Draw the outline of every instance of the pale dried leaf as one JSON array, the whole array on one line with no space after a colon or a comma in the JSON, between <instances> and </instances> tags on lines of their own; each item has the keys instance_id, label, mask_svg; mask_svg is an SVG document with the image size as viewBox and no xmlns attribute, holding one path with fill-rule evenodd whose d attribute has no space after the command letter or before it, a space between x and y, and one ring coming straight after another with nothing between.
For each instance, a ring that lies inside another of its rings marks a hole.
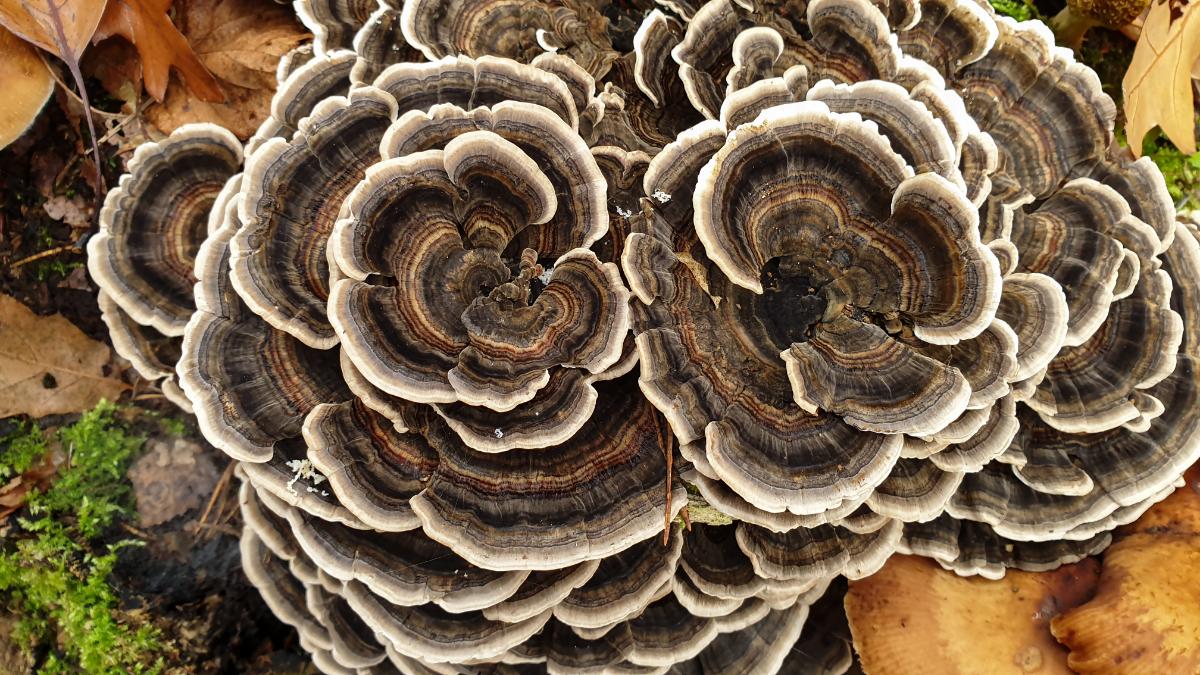
<instances>
[{"instance_id":1,"label":"pale dried leaf","mask_svg":"<svg viewBox=\"0 0 1200 675\"><path fill-rule=\"evenodd\" d=\"M147 92L157 100L163 100L169 79L170 70L173 66L183 77L186 85L198 97L207 101L224 101L224 96L218 84L197 58L185 38L166 15L172 0L111 0L94 35L97 41L113 35L120 35L135 45L142 60L144 82Z\"/></svg>"},{"instance_id":2,"label":"pale dried leaf","mask_svg":"<svg viewBox=\"0 0 1200 675\"><path fill-rule=\"evenodd\" d=\"M1192 68L1200 57L1200 0L1155 0L1151 6L1134 52L1133 58L1123 80L1125 100L1126 129L1129 145L1135 156L1140 156L1143 138L1156 124L1170 140L1185 154L1196 153L1195 120L1191 79Z\"/></svg>"},{"instance_id":3,"label":"pale dried leaf","mask_svg":"<svg viewBox=\"0 0 1200 675\"><path fill-rule=\"evenodd\" d=\"M304 30L288 7L256 0L189 0L176 3L176 24L192 46L200 60L218 80L227 95L226 103L207 103L188 93L171 87L162 106L155 106L147 111L147 118L164 133L169 133L179 126L194 122L212 122L228 128L240 138L249 138L267 115L276 84L275 70L281 56L310 37Z\"/></svg>"},{"instance_id":4,"label":"pale dried leaf","mask_svg":"<svg viewBox=\"0 0 1200 675\"><path fill-rule=\"evenodd\" d=\"M76 61L95 32L105 8L106 0L0 0L0 23L27 41L68 61ZM63 30L60 35L56 20Z\"/></svg>"},{"instance_id":5,"label":"pale dried leaf","mask_svg":"<svg viewBox=\"0 0 1200 675\"><path fill-rule=\"evenodd\" d=\"M36 118L43 105L53 91L54 81L47 67L35 48L4 28L0 26L0 82L5 82L5 94L0 99L0 148L5 147L23 134Z\"/></svg>"},{"instance_id":6,"label":"pale dried leaf","mask_svg":"<svg viewBox=\"0 0 1200 675\"><path fill-rule=\"evenodd\" d=\"M0 418L24 413L35 417L90 409L103 398L114 399L126 388L123 382L105 375L103 369L110 359L109 347L90 339L61 315L39 317L14 298L0 294Z\"/></svg>"}]
</instances>

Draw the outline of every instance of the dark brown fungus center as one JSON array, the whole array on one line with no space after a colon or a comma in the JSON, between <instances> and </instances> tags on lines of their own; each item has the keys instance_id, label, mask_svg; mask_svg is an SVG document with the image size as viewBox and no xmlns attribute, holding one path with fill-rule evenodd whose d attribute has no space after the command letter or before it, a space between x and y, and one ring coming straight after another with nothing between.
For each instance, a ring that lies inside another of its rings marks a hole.
<instances>
[{"instance_id":1,"label":"dark brown fungus center","mask_svg":"<svg viewBox=\"0 0 1200 675\"><path fill-rule=\"evenodd\" d=\"M793 344L807 341L810 336L810 328L821 320L827 306L827 300L822 289L810 274L808 267L790 258L772 258L764 267L761 276L763 294L746 293L748 302L744 306L762 322L767 335L779 350L787 349Z\"/></svg>"}]
</instances>

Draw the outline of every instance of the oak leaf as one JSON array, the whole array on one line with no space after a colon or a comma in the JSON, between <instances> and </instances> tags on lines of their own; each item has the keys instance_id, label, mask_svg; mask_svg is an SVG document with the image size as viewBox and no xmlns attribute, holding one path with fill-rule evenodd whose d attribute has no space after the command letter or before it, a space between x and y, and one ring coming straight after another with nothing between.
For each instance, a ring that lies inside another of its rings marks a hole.
<instances>
[{"instance_id":1,"label":"oak leaf","mask_svg":"<svg viewBox=\"0 0 1200 675\"><path fill-rule=\"evenodd\" d=\"M1128 143L1135 156L1140 156L1143 138L1150 129L1157 125L1170 140L1185 154L1196 153L1195 120L1191 80L1191 73L1200 56L1200 0L1154 0L1147 15L1129 67L1123 79L1124 105Z\"/></svg>"},{"instance_id":2,"label":"oak leaf","mask_svg":"<svg viewBox=\"0 0 1200 675\"><path fill-rule=\"evenodd\" d=\"M105 374L103 368L110 360L110 352L107 346L88 337L61 315L39 317L16 299L0 294L0 418L24 413L35 417L90 409L102 399L115 399L126 387L122 382Z\"/></svg>"},{"instance_id":3,"label":"oak leaf","mask_svg":"<svg viewBox=\"0 0 1200 675\"><path fill-rule=\"evenodd\" d=\"M188 88L204 101L224 101L224 95L216 81L193 52L187 41L166 15L172 0L110 0L94 36L94 42L118 34L130 41L137 49L142 61L143 77L146 90L160 102L165 97L171 67L175 68L183 77Z\"/></svg>"},{"instance_id":4,"label":"oak leaf","mask_svg":"<svg viewBox=\"0 0 1200 675\"><path fill-rule=\"evenodd\" d=\"M147 119L166 134L183 124L194 122L211 122L226 127L242 139L249 138L269 113L270 102L276 86L276 66L283 55L311 37L296 20L294 12L287 6L258 0L176 0L176 24L193 48L199 59L218 80L228 97L224 104L204 102L175 87L170 88L162 105L149 108L146 113Z\"/></svg>"},{"instance_id":5,"label":"oak leaf","mask_svg":"<svg viewBox=\"0 0 1200 675\"><path fill-rule=\"evenodd\" d=\"M54 81L45 63L35 48L4 28L0 26L0 82L6 83L6 92L0 99L0 148L5 147L25 132L34 120L53 90Z\"/></svg>"}]
</instances>

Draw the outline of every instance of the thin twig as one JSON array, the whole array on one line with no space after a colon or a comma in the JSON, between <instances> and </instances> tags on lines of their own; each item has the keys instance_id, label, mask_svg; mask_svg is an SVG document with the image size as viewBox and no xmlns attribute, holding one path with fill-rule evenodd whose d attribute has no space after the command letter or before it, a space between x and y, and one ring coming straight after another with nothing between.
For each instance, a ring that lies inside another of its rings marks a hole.
<instances>
[{"instance_id":1,"label":"thin twig","mask_svg":"<svg viewBox=\"0 0 1200 675\"><path fill-rule=\"evenodd\" d=\"M144 540L148 540L152 539L152 535L149 533L134 527L125 522L120 523L120 527L130 533Z\"/></svg>"},{"instance_id":2,"label":"thin twig","mask_svg":"<svg viewBox=\"0 0 1200 675\"><path fill-rule=\"evenodd\" d=\"M73 244L67 244L45 250L22 259L11 264L10 269L14 270L29 263L65 252L80 253L81 251L78 247Z\"/></svg>"},{"instance_id":3,"label":"thin twig","mask_svg":"<svg viewBox=\"0 0 1200 675\"><path fill-rule=\"evenodd\" d=\"M88 126L99 188L96 195L96 214L100 212L106 190L94 121L91 112L91 106L79 65L80 55L75 54L66 36L63 22L59 12L62 5L57 5L52 1L47 4L61 54L66 63L79 90L79 94L83 102L83 110Z\"/></svg>"},{"instance_id":4,"label":"thin twig","mask_svg":"<svg viewBox=\"0 0 1200 675\"><path fill-rule=\"evenodd\" d=\"M234 463L230 462L225 469L220 478L199 520L200 525L206 524L209 516L219 497L223 492L232 477L234 467Z\"/></svg>"}]
</instances>

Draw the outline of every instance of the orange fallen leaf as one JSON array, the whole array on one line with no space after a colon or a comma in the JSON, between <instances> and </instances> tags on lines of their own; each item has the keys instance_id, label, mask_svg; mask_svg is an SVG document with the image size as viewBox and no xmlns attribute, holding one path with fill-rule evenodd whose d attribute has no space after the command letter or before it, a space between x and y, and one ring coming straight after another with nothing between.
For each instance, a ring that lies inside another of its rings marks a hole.
<instances>
[{"instance_id":1,"label":"orange fallen leaf","mask_svg":"<svg viewBox=\"0 0 1200 675\"><path fill-rule=\"evenodd\" d=\"M27 130L53 91L54 81L46 65L34 47L4 28L0 26L0 82L5 82L6 90L4 96L0 98L0 148L7 146Z\"/></svg>"},{"instance_id":2,"label":"orange fallen leaf","mask_svg":"<svg viewBox=\"0 0 1200 675\"><path fill-rule=\"evenodd\" d=\"M0 294L0 418L21 414L37 417L53 414L81 411L93 407L102 399L115 399L126 387L122 382L105 374L103 368L111 360L108 346L89 338L61 315L39 317L16 299Z\"/></svg>"},{"instance_id":3,"label":"orange fallen leaf","mask_svg":"<svg viewBox=\"0 0 1200 675\"><path fill-rule=\"evenodd\" d=\"M191 45L199 59L216 78L227 95L226 103L208 103L176 87L169 88L163 105L149 108L146 113L147 119L166 134L183 124L194 122L211 122L226 127L243 139L251 136L269 113L271 99L276 87L275 71L280 57L310 37L289 7L258 0L176 0L176 25Z\"/></svg>"},{"instance_id":4,"label":"orange fallen leaf","mask_svg":"<svg viewBox=\"0 0 1200 675\"><path fill-rule=\"evenodd\" d=\"M147 91L157 100L162 101L166 93L170 70L173 66L182 75L188 88L204 101L224 101L225 97L219 85L193 52L184 36L179 32L166 14L172 0L110 0L94 36L94 42L115 35L120 35L135 45L142 60L144 82Z\"/></svg>"},{"instance_id":5,"label":"orange fallen leaf","mask_svg":"<svg viewBox=\"0 0 1200 675\"><path fill-rule=\"evenodd\" d=\"M1135 156L1140 156L1143 138L1150 129L1157 125L1182 153L1191 154L1196 153L1195 120L1191 81L1191 73L1200 56L1200 0L1154 0L1148 13L1131 62L1122 82L1125 97L1124 108L1127 120L1126 129L1129 145Z\"/></svg>"}]
</instances>

